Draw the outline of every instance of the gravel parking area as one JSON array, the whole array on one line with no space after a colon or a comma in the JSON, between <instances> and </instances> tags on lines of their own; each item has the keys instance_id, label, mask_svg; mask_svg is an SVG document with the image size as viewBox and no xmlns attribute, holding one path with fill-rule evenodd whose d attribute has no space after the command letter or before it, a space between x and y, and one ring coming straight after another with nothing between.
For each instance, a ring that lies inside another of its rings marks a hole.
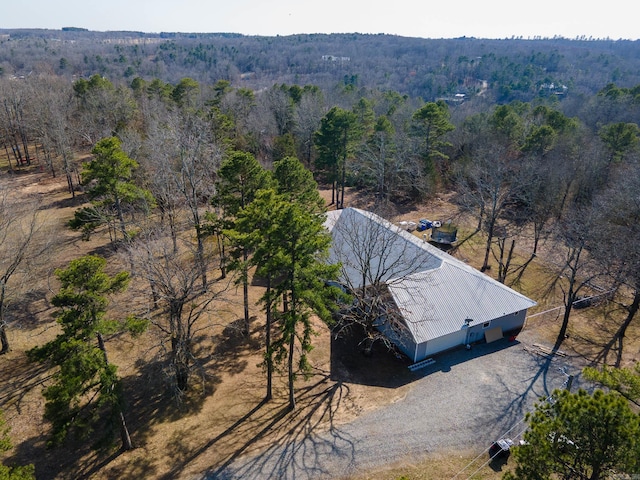
<instances>
[{"instance_id":1,"label":"gravel parking area","mask_svg":"<svg viewBox=\"0 0 640 480\"><path fill-rule=\"evenodd\" d=\"M352 422L319 434L310 433L302 439L282 445L275 445L256 456L238 458L222 467L212 469L199 479L310 479L340 478L399 461L416 462L429 453L470 449L479 453L487 449L491 442L503 436L508 436L516 440L525 427L524 417L537 400L564 386L568 374L575 375L572 391L580 387L580 367L565 356L550 357L537 349L531 333L523 331L515 342L504 339L488 344L475 345L471 350L457 350L436 357L436 363L420 371L408 394L396 403L368 412Z\"/></svg>"}]
</instances>

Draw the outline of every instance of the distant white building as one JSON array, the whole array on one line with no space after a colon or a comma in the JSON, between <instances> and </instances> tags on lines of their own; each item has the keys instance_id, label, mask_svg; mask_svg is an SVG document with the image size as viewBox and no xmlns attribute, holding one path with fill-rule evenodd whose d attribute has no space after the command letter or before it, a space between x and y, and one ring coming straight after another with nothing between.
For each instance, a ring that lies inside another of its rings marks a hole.
<instances>
[{"instance_id":1,"label":"distant white building","mask_svg":"<svg viewBox=\"0 0 640 480\"><path fill-rule=\"evenodd\" d=\"M534 301L486 275L416 236L369 212L353 208L328 212L325 226L331 233L333 239L329 261L342 263L342 282L355 290L370 282L384 283L406 327L401 334L387 326L383 318L378 324L380 330L415 363L446 350L487 339L494 339L517 334L524 325L527 309L537 305Z\"/></svg>"},{"instance_id":2,"label":"distant white building","mask_svg":"<svg viewBox=\"0 0 640 480\"><path fill-rule=\"evenodd\" d=\"M348 62L350 61L350 57L344 56L324 55L322 55L322 60L324 61L339 62Z\"/></svg>"}]
</instances>

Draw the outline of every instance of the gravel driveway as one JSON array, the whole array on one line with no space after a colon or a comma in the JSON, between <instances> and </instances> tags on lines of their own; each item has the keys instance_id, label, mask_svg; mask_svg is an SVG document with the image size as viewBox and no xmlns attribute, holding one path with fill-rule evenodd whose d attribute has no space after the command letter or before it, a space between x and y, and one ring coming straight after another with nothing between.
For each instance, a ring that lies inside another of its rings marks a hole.
<instances>
[{"instance_id":1,"label":"gravel driveway","mask_svg":"<svg viewBox=\"0 0 640 480\"><path fill-rule=\"evenodd\" d=\"M240 457L199 477L203 480L224 479L290 479L305 480L343 477L399 461L415 462L431 452L465 449L471 449L479 454L494 440L506 435L516 440L526 425L522 419L539 398L548 396L554 389L563 387L567 377L561 369L576 376L572 391L580 387L580 368L570 364L568 357L558 356L551 357L534 353L534 339L524 330L515 343L504 339L493 343L476 345L469 351L459 350L438 356L436 363L422 370L420 378L411 384L411 389L405 398L395 403L367 413L352 422L319 434L312 433L285 445L275 445L256 456Z\"/></svg>"}]
</instances>

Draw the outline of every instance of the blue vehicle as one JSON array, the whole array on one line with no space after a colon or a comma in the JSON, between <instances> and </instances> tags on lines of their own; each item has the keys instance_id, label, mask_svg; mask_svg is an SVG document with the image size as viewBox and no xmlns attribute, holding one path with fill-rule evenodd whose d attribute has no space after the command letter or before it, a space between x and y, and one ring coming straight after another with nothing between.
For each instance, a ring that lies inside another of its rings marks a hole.
<instances>
[{"instance_id":1,"label":"blue vehicle","mask_svg":"<svg viewBox=\"0 0 640 480\"><path fill-rule=\"evenodd\" d=\"M433 224L434 223L427 219L421 219L418 224L417 229L419 231L424 231L428 229L432 228Z\"/></svg>"}]
</instances>

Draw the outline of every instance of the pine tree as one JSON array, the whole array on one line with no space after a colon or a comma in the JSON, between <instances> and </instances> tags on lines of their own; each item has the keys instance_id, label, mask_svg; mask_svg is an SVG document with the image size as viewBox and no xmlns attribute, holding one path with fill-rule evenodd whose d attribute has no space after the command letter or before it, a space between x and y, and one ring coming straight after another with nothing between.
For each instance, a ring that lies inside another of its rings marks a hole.
<instances>
[{"instance_id":1,"label":"pine tree","mask_svg":"<svg viewBox=\"0 0 640 480\"><path fill-rule=\"evenodd\" d=\"M336 278L339 266L326 264L330 236L325 229L322 200L317 190L317 186L298 159L288 158L276 164L275 176L279 181L276 189L259 190L254 201L239 211L233 229L227 233L233 241L253 252L246 266L256 266L256 274L266 280L266 291L260 300L266 313L266 329L265 364L267 372L267 401L272 395L272 376L275 365L286 363L289 389L289 409L295 409L295 380L298 373L309 375L308 353L312 350L313 327L310 319L314 314L329 322L333 300L324 282ZM272 330L274 323L280 327L274 339ZM277 310L282 304L282 311Z\"/></svg>"},{"instance_id":2,"label":"pine tree","mask_svg":"<svg viewBox=\"0 0 640 480\"><path fill-rule=\"evenodd\" d=\"M216 185L218 191L212 200L212 204L221 212L219 219L223 230L233 228L233 223L240 210L248 205L255 197L258 190L268 187L270 182L270 175L259 163L252 154L244 152L234 152L223 163L218 172L219 179ZM248 291L248 261L250 252L248 248L239 244L232 244L230 249L231 261L228 267L232 270L240 271L240 281L243 286L245 334L250 334L250 321Z\"/></svg>"},{"instance_id":3,"label":"pine tree","mask_svg":"<svg viewBox=\"0 0 640 480\"><path fill-rule=\"evenodd\" d=\"M234 225L234 229L226 233L235 244L243 245L253 253L246 268L250 266L256 266L256 275L264 279L266 290L259 300L263 307L265 314L265 341L264 364L267 376L267 382L265 400L269 401L272 397L272 382L274 370L273 332L274 314L278 304L279 295L274 287L281 275L280 226L279 222L283 215L282 211L286 204L281 196L272 189L258 191L255 199L245 208L240 211Z\"/></svg>"},{"instance_id":4,"label":"pine tree","mask_svg":"<svg viewBox=\"0 0 640 480\"><path fill-rule=\"evenodd\" d=\"M339 208L344 208L344 194L346 183L346 163L353 150L354 141L358 133L357 116L352 112L344 110L338 107L334 107L322 118L320 127L314 137L314 143L318 152L318 157L316 163L317 168L326 172L327 179L332 183L332 204L337 203Z\"/></svg>"},{"instance_id":5,"label":"pine tree","mask_svg":"<svg viewBox=\"0 0 640 480\"><path fill-rule=\"evenodd\" d=\"M112 442L114 430L119 428L123 451L133 448L125 421L122 388L117 375L117 367L108 361L103 335L122 329L126 326L132 333L139 333L145 324L128 318L124 326L119 322L107 319L108 296L125 290L129 282L129 273L123 271L111 277L104 270L107 262L101 257L89 255L72 261L66 269L58 269L55 273L61 284L60 291L51 299L56 310L54 314L62 328L62 333L49 343L31 350L29 354L32 359L50 362L59 368L53 375L54 383L45 389L45 418L52 424L52 437L49 444L58 445L73 432L81 438L87 438L98 432L94 443L97 447Z\"/></svg>"},{"instance_id":6,"label":"pine tree","mask_svg":"<svg viewBox=\"0 0 640 480\"><path fill-rule=\"evenodd\" d=\"M554 392L552 401L538 404L534 413L528 417L529 428L524 435L524 444L514 449L514 457L517 463L515 473L505 475L505 479L531 479L568 478L597 480L607 478L614 474L640 474L640 444L638 437L640 430L640 418L630 408L627 402L616 393L606 393L597 389L593 395L581 390L574 394L564 390Z\"/></svg>"},{"instance_id":7,"label":"pine tree","mask_svg":"<svg viewBox=\"0 0 640 480\"><path fill-rule=\"evenodd\" d=\"M302 373L305 377L311 372L307 354L313 349L311 339L315 332L312 327L311 317L314 313L327 322L331 318L330 299L324 287L324 281L337 278L338 266L326 263L331 237L323 226L324 216L310 213L300 204L287 202L281 207L276 240L279 245L278 260L273 266L282 279L275 287L278 296L284 300L283 311L278 314L282 334L274 344L275 359L278 363L286 360L289 390L289 410L295 409L295 397L294 384L298 373ZM297 355L297 369L294 362Z\"/></svg>"},{"instance_id":8,"label":"pine tree","mask_svg":"<svg viewBox=\"0 0 640 480\"><path fill-rule=\"evenodd\" d=\"M113 236L115 240L115 232L119 230L123 239L127 240L129 236L125 219L125 213L126 207L138 206L144 209L150 209L154 203L154 199L149 191L139 187L133 182L133 174L139 165L136 161L128 157L122 149L119 139L115 137L109 137L101 140L96 144L92 151L94 158L84 166L82 174L82 184L89 185L88 192L93 204L93 208L84 208L77 211L74 219L70 222L70 226L75 229L83 229L87 238L91 231L102 223L114 223Z\"/></svg>"}]
</instances>

